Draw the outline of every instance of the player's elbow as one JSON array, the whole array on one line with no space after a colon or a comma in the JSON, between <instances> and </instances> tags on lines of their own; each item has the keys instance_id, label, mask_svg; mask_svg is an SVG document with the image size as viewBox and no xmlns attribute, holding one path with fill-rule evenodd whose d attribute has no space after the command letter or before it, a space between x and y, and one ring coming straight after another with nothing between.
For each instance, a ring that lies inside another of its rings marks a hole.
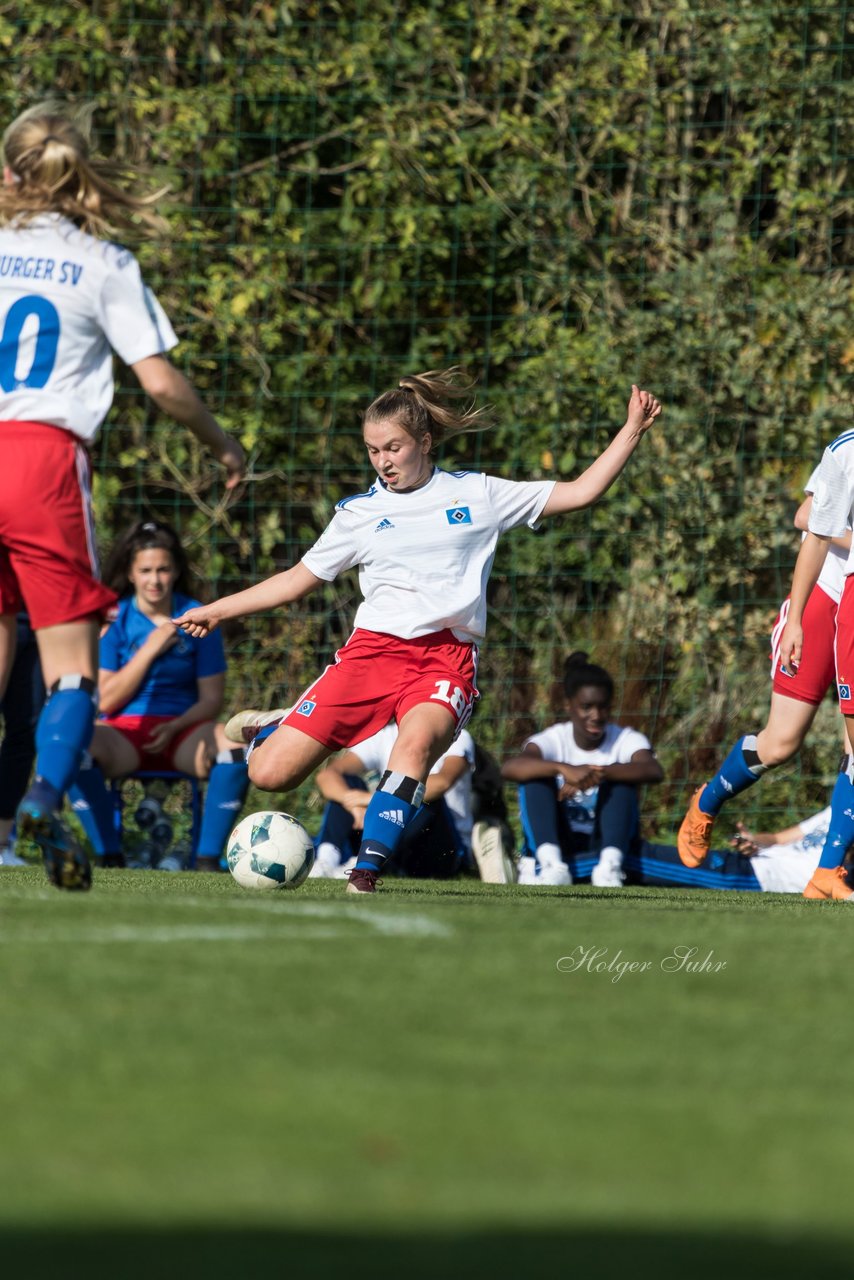
<instances>
[{"instance_id":1,"label":"player's elbow","mask_svg":"<svg viewBox=\"0 0 854 1280\"><path fill-rule=\"evenodd\" d=\"M183 376L164 356L153 356L139 362L132 367L145 392L158 404L174 398L183 382Z\"/></svg>"}]
</instances>

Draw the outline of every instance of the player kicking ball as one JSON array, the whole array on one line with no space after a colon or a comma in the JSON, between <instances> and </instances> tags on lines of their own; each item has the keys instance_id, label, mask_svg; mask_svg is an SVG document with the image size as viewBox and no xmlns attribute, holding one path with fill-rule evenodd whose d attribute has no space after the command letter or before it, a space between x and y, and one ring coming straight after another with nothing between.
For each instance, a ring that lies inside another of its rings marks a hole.
<instances>
[{"instance_id":1,"label":"player kicking ball","mask_svg":"<svg viewBox=\"0 0 854 1280\"><path fill-rule=\"evenodd\" d=\"M603 495L620 473L662 408L655 396L633 385L626 422L602 454L574 481L511 481L479 473L443 471L433 463L432 449L458 433L482 430L490 425L486 410L454 404L469 397L471 385L455 369L409 376L373 401L364 415L363 439L378 480L367 491L341 500L327 529L295 566L239 593L184 613L175 623L192 635L202 635L224 621L290 604L357 565L364 599L356 614L354 632L331 666L310 686L287 713L245 713L229 722L226 732L254 740L248 763L251 782L264 791L288 791L299 785L329 754L366 738L394 719L400 730L385 771L365 813L362 842L348 882L348 892L374 893L381 869L397 849L403 831L421 805L428 773L469 719L475 700L478 647L486 625L486 586L499 535L512 528L587 507Z\"/></svg>"}]
</instances>

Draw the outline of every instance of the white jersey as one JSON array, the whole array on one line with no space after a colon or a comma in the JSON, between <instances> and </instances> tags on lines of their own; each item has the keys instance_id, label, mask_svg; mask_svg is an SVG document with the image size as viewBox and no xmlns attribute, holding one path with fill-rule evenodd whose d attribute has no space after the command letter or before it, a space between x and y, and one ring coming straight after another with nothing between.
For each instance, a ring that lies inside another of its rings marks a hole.
<instances>
[{"instance_id":1,"label":"white jersey","mask_svg":"<svg viewBox=\"0 0 854 1280\"><path fill-rule=\"evenodd\" d=\"M450 810L458 833L468 849L471 845L471 833L473 824L472 803L472 775L475 764L475 748L472 736L463 729L447 751L430 770L431 775L440 772L446 760L450 758L463 758L469 766L456 783L446 791L442 797ZM366 771L381 774L386 770L391 752L398 735L398 726L394 723L387 725L369 738L349 748L361 761Z\"/></svg>"},{"instance_id":2,"label":"white jersey","mask_svg":"<svg viewBox=\"0 0 854 1280\"><path fill-rule=\"evenodd\" d=\"M572 722L559 722L528 738L522 746L534 745L538 748L544 760L572 765L628 764L639 750L652 750L650 741L644 734L632 728L608 723L602 741L595 749L584 749L576 744ZM565 802L567 816L572 830L584 834L590 834L594 831L598 786L574 794L571 800ZM565 780L561 774L557 776L561 786Z\"/></svg>"},{"instance_id":3,"label":"white jersey","mask_svg":"<svg viewBox=\"0 0 854 1280\"><path fill-rule=\"evenodd\" d=\"M534 528L553 489L554 482L516 482L473 472L448 472L435 468L429 481L417 490L400 494L377 482L366 492L341 500L327 529L301 560L313 575L330 582L341 572L358 565L360 586L364 599L355 616L355 627L411 639L449 628L460 641L479 641L485 633L486 613L485 589L500 533L525 523Z\"/></svg>"},{"instance_id":4,"label":"white jersey","mask_svg":"<svg viewBox=\"0 0 854 1280\"><path fill-rule=\"evenodd\" d=\"M814 485L813 502L807 526L811 532L827 537L842 536L851 528L854 511L854 430L842 434L825 449L821 461L812 478ZM844 569L846 575L854 572L854 556L849 552Z\"/></svg>"},{"instance_id":5,"label":"white jersey","mask_svg":"<svg viewBox=\"0 0 854 1280\"><path fill-rule=\"evenodd\" d=\"M172 348L177 341L171 325L153 294L144 286L137 261L126 248L87 235L58 214L47 214L16 228L7 224L0 228L0 421L21 420L45 423L64 428L85 441L93 439L111 405L113 396L113 350L129 365Z\"/></svg>"},{"instance_id":6,"label":"white jersey","mask_svg":"<svg viewBox=\"0 0 854 1280\"><path fill-rule=\"evenodd\" d=\"M760 850L750 860L751 867L763 891L785 893L803 893L819 861L830 823L831 809L827 808L798 824L802 833L799 839L791 843L774 845Z\"/></svg>"},{"instance_id":7,"label":"white jersey","mask_svg":"<svg viewBox=\"0 0 854 1280\"><path fill-rule=\"evenodd\" d=\"M840 602L845 581L848 552L841 548L831 545L828 550L817 584L828 596L838 604ZM820 467L815 468L805 488L805 494L815 494L815 490Z\"/></svg>"}]
</instances>

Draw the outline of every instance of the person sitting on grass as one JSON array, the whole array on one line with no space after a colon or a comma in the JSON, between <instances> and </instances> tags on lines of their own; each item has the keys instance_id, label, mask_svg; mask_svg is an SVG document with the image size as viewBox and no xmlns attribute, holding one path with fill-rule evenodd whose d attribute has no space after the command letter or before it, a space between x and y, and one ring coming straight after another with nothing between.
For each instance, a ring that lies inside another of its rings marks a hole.
<instances>
[{"instance_id":1,"label":"person sitting on grass","mask_svg":"<svg viewBox=\"0 0 854 1280\"><path fill-rule=\"evenodd\" d=\"M217 871L227 838L236 822L249 785L243 747L228 739L217 719L223 704L226 663L220 634L194 639L174 627L172 618L198 605L189 592L187 559L177 533L166 523L149 520L135 522L119 539L105 566L104 581L120 596L116 617L100 637L99 688L102 718L96 725L90 749L69 795L103 866L124 865L114 829L112 803L103 779L128 776L140 770L175 771L208 781L195 867L199 870Z\"/></svg>"},{"instance_id":2,"label":"person sitting on grass","mask_svg":"<svg viewBox=\"0 0 854 1280\"><path fill-rule=\"evenodd\" d=\"M524 841L518 879L520 884L560 885L588 879L598 887L619 887L624 881L624 858L639 838L640 786L659 783L664 775L647 738L636 730L613 723L610 718L614 687L612 676L600 666L588 662L588 654L576 650L565 662L564 687L567 718L526 739L521 753L504 761L502 777L518 784Z\"/></svg>"},{"instance_id":3,"label":"person sitting on grass","mask_svg":"<svg viewBox=\"0 0 854 1280\"><path fill-rule=\"evenodd\" d=\"M700 867L692 868L685 867L676 846L655 844L643 841L631 849L625 859L626 883L630 885L658 886L803 894L817 865L830 824L831 810L829 806L793 825L775 832L750 832L740 822L727 850L710 850Z\"/></svg>"}]
</instances>

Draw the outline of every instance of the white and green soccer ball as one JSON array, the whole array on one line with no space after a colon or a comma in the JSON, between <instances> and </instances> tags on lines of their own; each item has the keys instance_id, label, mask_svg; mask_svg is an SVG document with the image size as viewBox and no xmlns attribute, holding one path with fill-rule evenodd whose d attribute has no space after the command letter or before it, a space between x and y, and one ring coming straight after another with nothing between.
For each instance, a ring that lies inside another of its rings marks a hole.
<instances>
[{"instance_id":1,"label":"white and green soccer ball","mask_svg":"<svg viewBox=\"0 0 854 1280\"><path fill-rule=\"evenodd\" d=\"M315 851L311 838L299 822L288 814L272 811L262 811L245 816L232 831L226 847L227 863L233 877L243 888L257 890L297 889L306 879L315 861Z\"/></svg>"}]
</instances>

